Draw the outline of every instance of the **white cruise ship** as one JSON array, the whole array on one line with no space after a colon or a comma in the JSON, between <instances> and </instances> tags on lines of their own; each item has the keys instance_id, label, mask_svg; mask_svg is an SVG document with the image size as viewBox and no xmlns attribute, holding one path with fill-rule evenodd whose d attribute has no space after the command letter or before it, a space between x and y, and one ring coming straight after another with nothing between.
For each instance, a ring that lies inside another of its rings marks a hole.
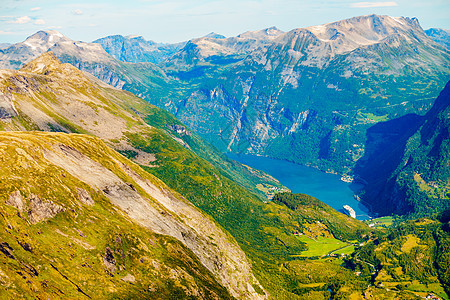
<instances>
[{"instance_id":1,"label":"white cruise ship","mask_svg":"<svg viewBox=\"0 0 450 300\"><path fill-rule=\"evenodd\" d=\"M348 205L344 205L343 207L346 212L353 218L356 218L356 214L353 208L352 208Z\"/></svg>"}]
</instances>

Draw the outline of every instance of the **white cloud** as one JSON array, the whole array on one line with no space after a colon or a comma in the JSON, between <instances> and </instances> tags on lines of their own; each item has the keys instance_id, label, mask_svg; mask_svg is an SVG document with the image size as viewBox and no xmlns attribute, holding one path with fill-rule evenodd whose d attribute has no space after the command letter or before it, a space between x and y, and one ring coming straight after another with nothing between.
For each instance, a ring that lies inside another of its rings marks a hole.
<instances>
[{"instance_id":1,"label":"white cloud","mask_svg":"<svg viewBox=\"0 0 450 300\"><path fill-rule=\"evenodd\" d=\"M6 35L13 34L13 32L9 32L0 30L0 35Z\"/></svg>"},{"instance_id":2,"label":"white cloud","mask_svg":"<svg viewBox=\"0 0 450 300\"><path fill-rule=\"evenodd\" d=\"M14 21L10 21L7 23L23 24L25 24L31 21L31 18L28 16L25 16L21 17L17 17Z\"/></svg>"},{"instance_id":3,"label":"white cloud","mask_svg":"<svg viewBox=\"0 0 450 300\"><path fill-rule=\"evenodd\" d=\"M37 19L34 23L34 24L39 25L44 25L46 23L45 20L41 19Z\"/></svg>"},{"instance_id":4,"label":"white cloud","mask_svg":"<svg viewBox=\"0 0 450 300\"><path fill-rule=\"evenodd\" d=\"M396 2L392 1L388 2L364 2L352 3L350 6L350 7L355 8L367 8L384 7L391 7L398 6L398 4Z\"/></svg>"},{"instance_id":5,"label":"white cloud","mask_svg":"<svg viewBox=\"0 0 450 300\"><path fill-rule=\"evenodd\" d=\"M33 8L29 9L32 11L37 11L41 9L41 7L35 7Z\"/></svg>"},{"instance_id":6,"label":"white cloud","mask_svg":"<svg viewBox=\"0 0 450 300\"><path fill-rule=\"evenodd\" d=\"M82 15L83 13L84 12L80 9L76 9L72 11L72 14L77 15Z\"/></svg>"}]
</instances>

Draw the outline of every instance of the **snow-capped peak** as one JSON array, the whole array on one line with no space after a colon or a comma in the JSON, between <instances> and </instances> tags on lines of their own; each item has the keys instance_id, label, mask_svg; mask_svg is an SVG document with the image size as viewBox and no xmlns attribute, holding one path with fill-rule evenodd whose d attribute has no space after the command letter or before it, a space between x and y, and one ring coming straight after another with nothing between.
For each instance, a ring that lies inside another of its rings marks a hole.
<instances>
[{"instance_id":1,"label":"snow-capped peak","mask_svg":"<svg viewBox=\"0 0 450 300\"><path fill-rule=\"evenodd\" d=\"M23 43L26 46L30 47L34 51L43 52L47 51L50 47L59 42L64 41L70 40L58 31L51 30L47 31L40 31L27 38Z\"/></svg>"}]
</instances>

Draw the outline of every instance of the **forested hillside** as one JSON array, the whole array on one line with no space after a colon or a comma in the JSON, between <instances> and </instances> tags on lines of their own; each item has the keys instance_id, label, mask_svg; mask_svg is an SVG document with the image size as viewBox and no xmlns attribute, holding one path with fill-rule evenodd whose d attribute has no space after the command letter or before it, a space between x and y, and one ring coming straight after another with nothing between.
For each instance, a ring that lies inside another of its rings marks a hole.
<instances>
[{"instance_id":1,"label":"forested hillside","mask_svg":"<svg viewBox=\"0 0 450 300\"><path fill-rule=\"evenodd\" d=\"M372 206L374 211L384 214L407 214L411 217L425 216L434 212L438 212L448 209L450 205L450 140L449 136L450 122L450 82L435 101L433 106L424 116L410 115L383 123L379 123L368 130L365 156L359 160L354 173L367 183L362 198Z\"/></svg>"}]
</instances>

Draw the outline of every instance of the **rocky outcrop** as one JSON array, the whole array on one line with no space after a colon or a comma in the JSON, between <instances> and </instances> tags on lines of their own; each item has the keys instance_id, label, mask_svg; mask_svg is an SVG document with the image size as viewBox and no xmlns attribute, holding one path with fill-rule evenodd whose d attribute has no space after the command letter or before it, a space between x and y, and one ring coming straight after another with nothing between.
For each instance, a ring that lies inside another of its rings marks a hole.
<instances>
[{"instance_id":1,"label":"rocky outcrop","mask_svg":"<svg viewBox=\"0 0 450 300\"><path fill-rule=\"evenodd\" d=\"M9 94L5 94L0 92L0 119L4 120L8 120L18 115L18 114L15 108L12 100L12 96Z\"/></svg>"},{"instance_id":2,"label":"rocky outcrop","mask_svg":"<svg viewBox=\"0 0 450 300\"><path fill-rule=\"evenodd\" d=\"M116 261L113 254L112 250L108 247L106 249L105 256L103 257L103 261L106 268L111 274L114 274L116 271Z\"/></svg>"},{"instance_id":3,"label":"rocky outcrop","mask_svg":"<svg viewBox=\"0 0 450 300\"><path fill-rule=\"evenodd\" d=\"M55 204L51 201L47 201L42 199L37 195L30 193L28 197L29 204L28 206L22 196L20 191L14 191L6 201L5 204L15 207L21 213L27 211L29 219L32 225L52 218L56 216L59 212L65 211L65 208L57 204Z\"/></svg>"},{"instance_id":4,"label":"rocky outcrop","mask_svg":"<svg viewBox=\"0 0 450 300\"><path fill-rule=\"evenodd\" d=\"M190 136L191 134L189 130L184 126L175 124L176 125L167 125L167 126L169 129L174 131L179 134L186 135Z\"/></svg>"},{"instance_id":5,"label":"rocky outcrop","mask_svg":"<svg viewBox=\"0 0 450 300\"><path fill-rule=\"evenodd\" d=\"M78 198L83 204L93 206L95 203L92 199L91 195L85 190L80 188L77 188L78 196Z\"/></svg>"},{"instance_id":6,"label":"rocky outcrop","mask_svg":"<svg viewBox=\"0 0 450 300\"><path fill-rule=\"evenodd\" d=\"M130 274L128 274L124 277L120 279L126 282L134 283L136 280L134 276Z\"/></svg>"},{"instance_id":7,"label":"rocky outcrop","mask_svg":"<svg viewBox=\"0 0 450 300\"><path fill-rule=\"evenodd\" d=\"M21 191L16 191L14 192L13 192L5 203L18 209L20 213L24 212L24 211L26 207L26 203L24 203L24 200L20 192Z\"/></svg>"},{"instance_id":8,"label":"rocky outcrop","mask_svg":"<svg viewBox=\"0 0 450 300\"><path fill-rule=\"evenodd\" d=\"M50 201L46 201L42 199L38 196L34 194L30 194L28 198L30 202L28 214L31 223L34 224L41 222L54 217L59 213L65 210L63 207Z\"/></svg>"},{"instance_id":9,"label":"rocky outcrop","mask_svg":"<svg viewBox=\"0 0 450 300\"><path fill-rule=\"evenodd\" d=\"M13 250L7 242L3 242L1 243L0 244L0 252L1 252L9 258L11 259L15 259L15 258L12 252Z\"/></svg>"}]
</instances>

